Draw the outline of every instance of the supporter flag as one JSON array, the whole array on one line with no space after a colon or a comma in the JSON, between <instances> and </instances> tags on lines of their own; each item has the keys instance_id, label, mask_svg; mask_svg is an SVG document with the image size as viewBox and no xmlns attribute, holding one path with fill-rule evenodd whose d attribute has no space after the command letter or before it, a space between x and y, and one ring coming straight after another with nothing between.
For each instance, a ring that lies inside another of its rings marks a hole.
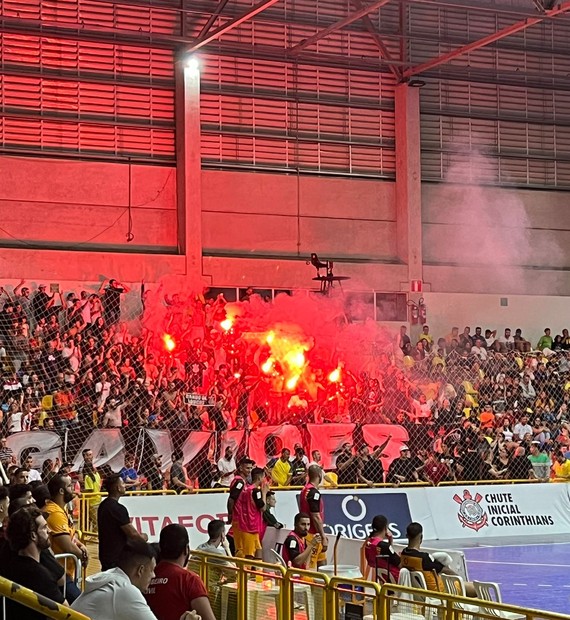
<instances>
[{"instance_id":1,"label":"supporter flag","mask_svg":"<svg viewBox=\"0 0 570 620\"><path fill-rule=\"evenodd\" d=\"M312 460L312 451L319 450L322 457L322 465L325 470L334 468L336 460L336 456L341 446L345 443L353 444L353 434L356 424L307 424L307 429L310 439L310 449L309 460Z\"/></svg>"},{"instance_id":2,"label":"supporter flag","mask_svg":"<svg viewBox=\"0 0 570 620\"><path fill-rule=\"evenodd\" d=\"M7 447L13 451L17 463L20 463L22 459L22 451L27 450L33 458L33 467L40 469L45 459L50 459L54 462L57 457L61 460L61 449L62 443L61 438L56 432L46 431L40 432L27 431L10 434L7 439Z\"/></svg>"},{"instance_id":3,"label":"supporter flag","mask_svg":"<svg viewBox=\"0 0 570 620\"><path fill-rule=\"evenodd\" d=\"M391 440L383 451L383 454L389 455L382 459L385 470L395 458L400 456L400 447L409 442L409 436L407 431L404 427L397 425L376 424L362 425L362 430L364 442L369 446L371 453L375 446L380 446L386 441L389 435L391 435Z\"/></svg>"},{"instance_id":4,"label":"supporter flag","mask_svg":"<svg viewBox=\"0 0 570 620\"><path fill-rule=\"evenodd\" d=\"M208 445L214 435L212 432L194 431L189 433L182 447L182 451L184 456L184 464L187 464L195 458L206 445Z\"/></svg>"},{"instance_id":5,"label":"supporter flag","mask_svg":"<svg viewBox=\"0 0 570 620\"><path fill-rule=\"evenodd\" d=\"M303 444L301 433L298 427L291 425L285 424L278 426L269 426L259 428L251 432L249 439L249 457L254 460L257 466L264 467L271 459L280 455L282 448L289 448L293 454L294 443L299 443Z\"/></svg>"},{"instance_id":6,"label":"supporter flag","mask_svg":"<svg viewBox=\"0 0 570 620\"><path fill-rule=\"evenodd\" d=\"M227 447L231 447L233 450L234 457L236 457L236 461L246 452L244 443L245 435L245 430L228 430L221 435L220 442L219 458L223 457L224 454Z\"/></svg>"},{"instance_id":7,"label":"supporter flag","mask_svg":"<svg viewBox=\"0 0 570 620\"><path fill-rule=\"evenodd\" d=\"M125 446L120 428L114 429L102 429L94 430L87 438L77 452L73 462L73 471L79 470L83 464L82 451L87 448L91 449L94 455L93 462L96 467L107 465L115 472L119 472L124 465L124 456Z\"/></svg>"},{"instance_id":8,"label":"supporter flag","mask_svg":"<svg viewBox=\"0 0 570 620\"><path fill-rule=\"evenodd\" d=\"M171 456L173 451L173 447L170 433L166 430L152 429L145 429L146 434L154 446L153 452L162 456L162 471L168 470L172 464Z\"/></svg>"}]
</instances>

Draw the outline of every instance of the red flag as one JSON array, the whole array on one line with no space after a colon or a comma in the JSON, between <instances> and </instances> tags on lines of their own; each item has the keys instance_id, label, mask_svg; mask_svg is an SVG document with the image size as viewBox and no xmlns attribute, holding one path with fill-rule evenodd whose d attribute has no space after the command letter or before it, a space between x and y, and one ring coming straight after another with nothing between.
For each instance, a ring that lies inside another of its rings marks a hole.
<instances>
[{"instance_id":1,"label":"red flag","mask_svg":"<svg viewBox=\"0 0 570 620\"><path fill-rule=\"evenodd\" d=\"M321 466L325 469L330 469L334 467L336 460L336 455L342 445L347 442L353 444L353 439L352 437L356 424L307 424L307 429L310 439L310 449L309 460L312 461L312 453L316 450L320 451L322 458Z\"/></svg>"},{"instance_id":2,"label":"red flag","mask_svg":"<svg viewBox=\"0 0 570 620\"><path fill-rule=\"evenodd\" d=\"M302 446L302 438L301 433L298 427L291 425L285 424L278 426L273 426L261 427L251 432L249 439L249 457L254 460L257 466L263 467L273 458L279 456L283 448L287 448L293 453L294 445L299 442Z\"/></svg>"}]
</instances>

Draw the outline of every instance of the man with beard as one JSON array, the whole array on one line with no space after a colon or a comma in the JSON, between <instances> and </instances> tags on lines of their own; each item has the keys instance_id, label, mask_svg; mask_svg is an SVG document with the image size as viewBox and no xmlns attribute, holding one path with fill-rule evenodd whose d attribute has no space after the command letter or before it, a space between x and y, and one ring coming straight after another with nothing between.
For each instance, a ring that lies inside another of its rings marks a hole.
<instances>
[{"instance_id":1,"label":"man with beard","mask_svg":"<svg viewBox=\"0 0 570 620\"><path fill-rule=\"evenodd\" d=\"M190 554L188 533L186 528L178 524L170 524L161 530L159 543L160 551L160 560L155 568L153 577L148 588L144 594L150 608L158 620L177 620L188 611L194 611L204 620L216 620L212 610L207 591L200 577L186 568Z\"/></svg>"},{"instance_id":2,"label":"man with beard","mask_svg":"<svg viewBox=\"0 0 570 620\"><path fill-rule=\"evenodd\" d=\"M52 543L52 548L55 554L71 554L75 556L86 566L88 561L88 555L86 547L78 540L72 517L68 512L67 506L75 497L73 481L69 475L56 475L49 481L48 486L50 497L46 502L44 509ZM80 591L75 581L75 563L69 562L66 568L66 598L71 603L80 595Z\"/></svg>"},{"instance_id":3,"label":"man with beard","mask_svg":"<svg viewBox=\"0 0 570 620\"><path fill-rule=\"evenodd\" d=\"M64 598L57 584L56 578L40 562L40 555L43 550L49 549L50 545L48 526L39 509L34 506L27 506L19 509L11 516L7 527L6 536L13 552L10 557L10 561L3 572L4 576L23 586L28 588L59 603L64 603ZM44 620L45 615L6 598L6 616L16 618L20 620Z\"/></svg>"},{"instance_id":4,"label":"man with beard","mask_svg":"<svg viewBox=\"0 0 570 620\"><path fill-rule=\"evenodd\" d=\"M306 540L311 524L311 518L309 514L301 512L297 514L294 519L294 530L292 530L285 540L282 551L283 558L287 565L294 568L307 569L312 555L317 551L322 542L320 535L316 534L309 544Z\"/></svg>"}]
</instances>

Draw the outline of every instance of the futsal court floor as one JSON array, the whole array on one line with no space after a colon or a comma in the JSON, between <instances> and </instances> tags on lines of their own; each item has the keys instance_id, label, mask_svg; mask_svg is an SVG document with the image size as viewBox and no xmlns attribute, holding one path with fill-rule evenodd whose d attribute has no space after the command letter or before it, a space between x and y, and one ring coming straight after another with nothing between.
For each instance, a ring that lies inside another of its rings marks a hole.
<instances>
[{"instance_id":1,"label":"futsal court floor","mask_svg":"<svg viewBox=\"0 0 570 620\"><path fill-rule=\"evenodd\" d=\"M465 554L470 580L489 581L499 583L503 602L529 608L556 612L570 615L570 536L541 536L513 538L484 538L477 541L470 540L438 541L425 541L424 546L462 550Z\"/></svg>"}]
</instances>

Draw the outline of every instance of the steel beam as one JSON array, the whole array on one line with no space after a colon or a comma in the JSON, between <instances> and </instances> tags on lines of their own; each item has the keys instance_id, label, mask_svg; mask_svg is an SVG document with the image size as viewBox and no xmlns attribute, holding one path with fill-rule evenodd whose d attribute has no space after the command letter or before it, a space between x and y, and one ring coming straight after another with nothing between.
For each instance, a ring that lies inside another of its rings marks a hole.
<instances>
[{"instance_id":1,"label":"steel beam","mask_svg":"<svg viewBox=\"0 0 570 620\"><path fill-rule=\"evenodd\" d=\"M316 33L295 46L289 49L287 53L290 55L295 56L308 47L332 33L343 28L352 23L359 20L370 13L379 9L391 0L377 0L369 5L363 7L359 10L332 24L328 27Z\"/></svg>"},{"instance_id":2,"label":"steel beam","mask_svg":"<svg viewBox=\"0 0 570 620\"><path fill-rule=\"evenodd\" d=\"M388 49L382 40L379 34L375 28L368 14L362 17L362 22L366 29L368 31L379 50L382 58L392 63L393 59ZM389 68L399 82L402 76L402 71L394 65L390 63ZM360 0L351 0L357 10L361 10L364 6Z\"/></svg>"},{"instance_id":3,"label":"steel beam","mask_svg":"<svg viewBox=\"0 0 570 620\"><path fill-rule=\"evenodd\" d=\"M194 42L185 50L189 53L192 53L210 43L230 31L239 26L280 1L281 0L263 0L241 14L232 19L213 31L205 37Z\"/></svg>"},{"instance_id":4,"label":"steel beam","mask_svg":"<svg viewBox=\"0 0 570 620\"><path fill-rule=\"evenodd\" d=\"M408 69L403 74L404 78L408 78L448 62L453 59L491 44L511 35L520 32L549 18L552 18L570 11L570 1L566 1L551 9L535 17L523 19L492 34L455 49L438 57L415 66Z\"/></svg>"},{"instance_id":5,"label":"steel beam","mask_svg":"<svg viewBox=\"0 0 570 620\"><path fill-rule=\"evenodd\" d=\"M219 0L219 2L215 12L209 18L196 38L200 40L207 35L217 19L223 11L229 0Z\"/></svg>"}]
</instances>

